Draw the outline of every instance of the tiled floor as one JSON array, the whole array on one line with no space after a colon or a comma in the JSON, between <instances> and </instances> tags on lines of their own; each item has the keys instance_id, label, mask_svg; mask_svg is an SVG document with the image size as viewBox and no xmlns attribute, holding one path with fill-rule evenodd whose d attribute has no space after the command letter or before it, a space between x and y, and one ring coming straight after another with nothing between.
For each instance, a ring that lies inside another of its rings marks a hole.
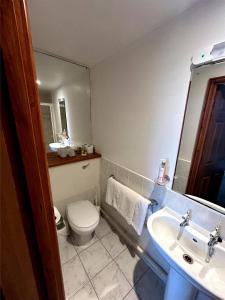
<instances>
[{"instance_id":1,"label":"tiled floor","mask_svg":"<svg viewBox=\"0 0 225 300\"><path fill-rule=\"evenodd\" d=\"M71 300L159 300L163 299L163 295L165 287L161 281L137 255L125 246L116 233L112 231L105 219L101 218L99 226L96 229L96 233L91 242L84 246L74 246L70 240L60 236L58 237L64 284L66 295L66 299Z\"/></svg>"}]
</instances>

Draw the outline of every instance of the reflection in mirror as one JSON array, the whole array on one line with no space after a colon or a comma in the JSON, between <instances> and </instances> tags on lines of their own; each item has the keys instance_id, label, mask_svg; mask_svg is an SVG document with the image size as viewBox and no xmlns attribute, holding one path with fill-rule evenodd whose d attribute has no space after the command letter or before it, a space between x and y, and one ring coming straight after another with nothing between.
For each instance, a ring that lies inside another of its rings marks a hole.
<instances>
[{"instance_id":1,"label":"reflection in mirror","mask_svg":"<svg viewBox=\"0 0 225 300\"><path fill-rule=\"evenodd\" d=\"M40 104L44 134L46 151L56 151L58 147L68 146L69 145L74 147L92 143L91 136L90 105L90 91L89 68L75 64L54 56L35 51L35 55L37 75L37 82L39 90Z\"/></svg>"},{"instance_id":2,"label":"reflection in mirror","mask_svg":"<svg viewBox=\"0 0 225 300\"><path fill-rule=\"evenodd\" d=\"M203 199L225 208L225 62L202 66L193 70L183 127L174 180L173 185L174 190L183 194L187 194L196 200Z\"/></svg>"},{"instance_id":3,"label":"reflection in mirror","mask_svg":"<svg viewBox=\"0 0 225 300\"><path fill-rule=\"evenodd\" d=\"M62 132L64 132L64 134L68 132L67 127L66 111L65 103L65 99L64 98L60 98L62 99L59 99L60 115L62 127Z\"/></svg>"}]
</instances>

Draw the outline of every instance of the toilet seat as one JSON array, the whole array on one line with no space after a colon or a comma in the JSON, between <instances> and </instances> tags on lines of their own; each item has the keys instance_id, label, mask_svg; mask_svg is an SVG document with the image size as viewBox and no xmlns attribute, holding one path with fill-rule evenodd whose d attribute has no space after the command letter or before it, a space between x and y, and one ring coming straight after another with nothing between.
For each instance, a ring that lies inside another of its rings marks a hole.
<instances>
[{"instance_id":1,"label":"toilet seat","mask_svg":"<svg viewBox=\"0 0 225 300\"><path fill-rule=\"evenodd\" d=\"M68 204L67 207L67 216L70 226L76 233L81 234L88 234L94 230L98 224L99 222L99 214L95 207L90 201L86 200L81 200Z\"/></svg>"}]
</instances>

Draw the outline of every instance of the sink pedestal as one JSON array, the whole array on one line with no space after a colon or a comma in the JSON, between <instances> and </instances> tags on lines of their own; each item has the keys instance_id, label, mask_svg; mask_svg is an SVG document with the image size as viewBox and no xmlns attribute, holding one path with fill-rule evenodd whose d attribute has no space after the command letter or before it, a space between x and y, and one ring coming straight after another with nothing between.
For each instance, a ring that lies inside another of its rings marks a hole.
<instances>
[{"instance_id":1,"label":"sink pedestal","mask_svg":"<svg viewBox=\"0 0 225 300\"><path fill-rule=\"evenodd\" d=\"M167 281L166 288L164 296L164 300L172 300L176 299L189 300L195 299L196 293L197 293L197 289L188 281L176 271L172 268L170 268L170 269Z\"/></svg>"}]
</instances>

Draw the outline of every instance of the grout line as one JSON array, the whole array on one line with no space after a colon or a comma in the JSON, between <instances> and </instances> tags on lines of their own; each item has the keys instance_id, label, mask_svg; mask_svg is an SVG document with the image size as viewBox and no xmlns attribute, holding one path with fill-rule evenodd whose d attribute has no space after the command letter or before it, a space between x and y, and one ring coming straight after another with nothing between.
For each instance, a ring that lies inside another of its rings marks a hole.
<instances>
[{"instance_id":1,"label":"grout line","mask_svg":"<svg viewBox=\"0 0 225 300\"><path fill-rule=\"evenodd\" d=\"M104 246L101 241L100 241L103 246L107 252L108 252L112 259L112 262L115 263L118 268L125 278L129 285L129 287L130 285L132 290L132 286L128 280L124 273L119 266L115 260L110 253ZM120 254L123 252L122 250ZM126 250L125 248L124 251Z\"/></svg>"},{"instance_id":2,"label":"grout line","mask_svg":"<svg viewBox=\"0 0 225 300\"><path fill-rule=\"evenodd\" d=\"M121 227L121 226L116 225L115 221L110 219L108 214L103 210L104 216L105 214L105 218L110 224L110 221L115 225L112 225L126 243L133 249L137 256L141 258L152 271L164 282L168 281L167 280L167 276L165 272L163 270L149 255L149 254L144 251L138 244L134 245L133 241L126 234ZM141 248L143 253L140 252L140 250Z\"/></svg>"},{"instance_id":3,"label":"grout line","mask_svg":"<svg viewBox=\"0 0 225 300\"><path fill-rule=\"evenodd\" d=\"M92 280L100 273L102 272L100 271L102 271L106 268L112 263L113 263L113 261L111 258L110 262L109 262L99 271L95 274L93 278L89 279Z\"/></svg>"},{"instance_id":4,"label":"grout line","mask_svg":"<svg viewBox=\"0 0 225 300\"><path fill-rule=\"evenodd\" d=\"M97 238L100 240L107 235L113 231L111 229L111 231L103 235L100 239L100 237ZM97 235L97 234L96 233L96 235Z\"/></svg>"},{"instance_id":5,"label":"grout line","mask_svg":"<svg viewBox=\"0 0 225 300\"><path fill-rule=\"evenodd\" d=\"M76 252L77 252L77 255L81 253L89 248L97 242L99 241L99 237L98 239L97 234L96 236L97 240L88 246L86 246L88 247L84 249L79 252L78 252L76 248L75 248L77 245L73 245L73 247L74 247ZM78 246L78 247L79 247L80 246Z\"/></svg>"},{"instance_id":6,"label":"grout line","mask_svg":"<svg viewBox=\"0 0 225 300\"><path fill-rule=\"evenodd\" d=\"M154 268L150 267L143 258L144 257L140 257L133 246L129 244L127 247L127 243L126 246L126 248L122 251L114 258L112 257L110 253L109 253L112 258L119 268L121 272L122 272L126 279L127 279L126 276L120 267L116 260L119 255L120 255L127 250L129 251L129 250L128 246L131 247L137 257L145 264L147 268L136 282L135 282L132 286L128 280L127 280L132 287L133 289L137 284L150 269L156 276L157 276L159 280L163 281L159 275ZM118 232L116 229L117 228L114 228L115 232L118 236L120 238L126 243L126 241L123 238ZM107 249L105 250L109 252ZM101 240L100 241L101 243ZM103 246L104 248L104 245Z\"/></svg>"},{"instance_id":7,"label":"grout line","mask_svg":"<svg viewBox=\"0 0 225 300\"><path fill-rule=\"evenodd\" d=\"M119 269L125 277L128 282L130 286L132 286L128 280L127 279L124 273L121 269L116 261L116 258L122 253L127 250L127 244L125 249L124 249L114 258L106 248L102 242L100 239L100 241L101 243L105 249L109 254L111 257L113 261L118 267ZM118 237L119 237L119 236L117 233Z\"/></svg>"},{"instance_id":8,"label":"grout line","mask_svg":"<svg viewBox=\"0 0 225 300\"><path fill-rule=\"evenodd\" d=\"M88 279L96 295L97 299L99 299L100 300L95 289L89 276L83 263L79 255L78 253L78 255L79 259L87 276Z\"/></svg>"},{"instance_id":9,"label":"grout line","mask_svg":"<svg viewBox=\"0 0 225 300\"><path fill-rule=\"evenodd\" d=\"M134 250L136 257L137 255L140 259L141 260L146 264L147 268L136 282L132 285L128 280L125 274L121 268L120 267L116 260L117 257L121 255L121 254L127 250L129 251L128 246L127 248L127 244L125 249L123 249L114 259L113 257L110 253L105 247L104 244L103 246L112 258L113 262L114 263L115 263L118 268L125 278L131 288L128 292L123 298L124 300L126 297L137 284L149 270L150 269L148 265L145 262L145 261L138 256L135 251ZM117 233L118 237L120 237L118 233L116 231L116 235ZM99 241L103 244L101 241L101 240Z\"/></svg>"},{"instance_id":10,"label":"grout line","mask_svg":"<svg viewBox=\"0 0 225 300\"><path fill-rule=\"evenodd\" d=\"M90 281L88 276L87 275L88 282L84 284L82 284L82 285L75 293L68 297L66 297L66 292L65 294L66 300L69 300L70 299L75 295L83 288L86 286L89 281ZM82 266L83 266L83 265L80 258L78 254L77 253L77 257L79 261L80 261ZM86 271L84 267L83 267L85 272L86 274ZM69 262L71 260L73 260L71 259L69 260L67 261ZM64 288L65 290L65 287Z\"/></svg>"},{"instance_id":11,"label":"grout line","mask_svg":"<svg viewBox=\"0 0 225 300\"><path fill-rule=\"evenodd\" d=\"M71 260L75 258L77 255L77 253L74 253L76 254L64 262L60 264L62 265L60 266L62 266L67 263ZM61 262L61 257L60 260Z\"/></svg>"},{"instance_id":12,"label":"grout line","mask_svg":"<svg viewBox=\"0 0 225 300\"><path fill-rule=\"evenodd\" d=\"M129 282L125 274L121 268L120 267L116 260L118 257L120 255L127 250L129 251L126 241L124 241L126 248L124 249L119 253L114 258L106 248L102 242L102 238L110 234L115 233L118 237L120 240L120 236L114 227L114 231L111 231L106 234L100 238L99 239L97 235L97 240L85 249L78 253L77 249L76 251L74 244L73 246L76 253L77 254L63 264L63 265L73 259L77 256L84 270L88 280L89 281L85 284L72 295L68 299L67 297L68 300L72 298L74 296L83 288L89 283L92 287L95 293L98 300L100 300L92 282L93 279L101 272L111 264L115 263L118 268L125 278L130 288L129 292L122 298L124 299L131 291L143 277L148 271L150 269L143 259L139 257L146 265L148 267L147 269L133 285ZM80 257L81 253L89 248L97 242L101 242L100 243L109 255L111 259L109 263L105 265L102 269L95 274L93 278L91 278L87 272L85 267ZM135 255L137 255L138 256L133 247L131 247L134 251ZM111 227L106 219L105 218L106 223Z\"/></svg>"},{"instance_id":13,"label":"grout line","mask_svg":"<svg viewBox=\"0 0 225 300\"><path fill-rule=\"evenodd\" d=\"M133 289L133 286L130 291L129 289L129 292L121 299L124 300Z\"/></svg>"}]
</instances>

